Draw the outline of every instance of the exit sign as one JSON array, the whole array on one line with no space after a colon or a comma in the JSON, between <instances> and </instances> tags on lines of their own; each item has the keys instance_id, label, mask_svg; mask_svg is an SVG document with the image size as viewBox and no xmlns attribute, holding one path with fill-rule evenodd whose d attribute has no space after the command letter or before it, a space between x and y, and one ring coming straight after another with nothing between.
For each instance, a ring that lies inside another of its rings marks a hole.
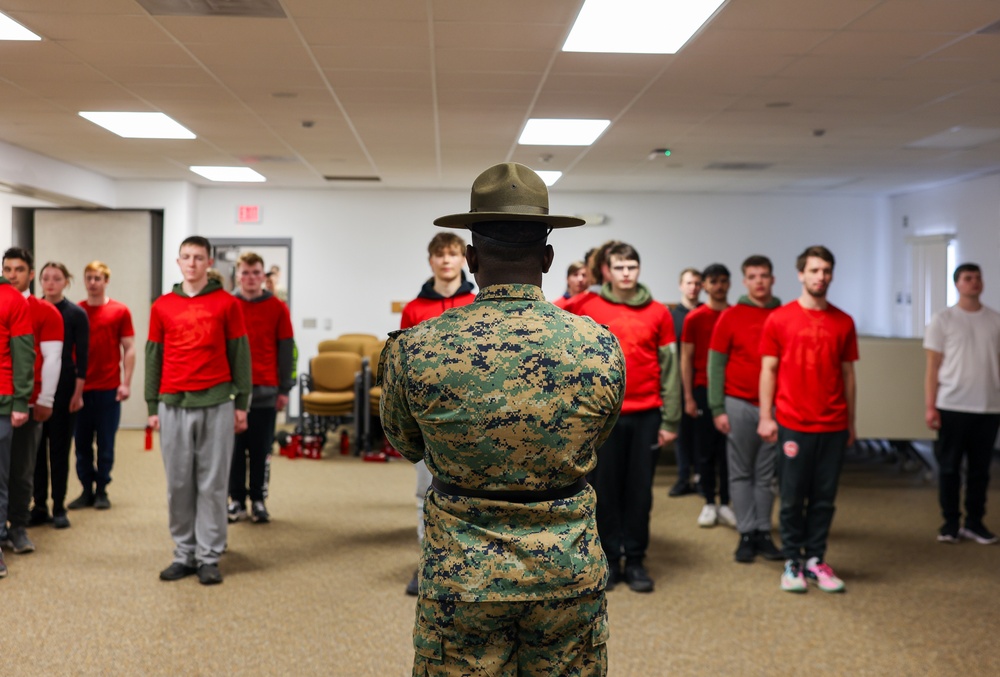
<instances>
[{"instance_id":1,"label":"exit sign","mask_svg":"<svg viewBox=\"0 0 1000 677\"><path fill-rule=\"evenodd\" d=\"M244 205L238 207L238 223L260 223L260 208L256 205Z\"/></svg>"}]
</instances>

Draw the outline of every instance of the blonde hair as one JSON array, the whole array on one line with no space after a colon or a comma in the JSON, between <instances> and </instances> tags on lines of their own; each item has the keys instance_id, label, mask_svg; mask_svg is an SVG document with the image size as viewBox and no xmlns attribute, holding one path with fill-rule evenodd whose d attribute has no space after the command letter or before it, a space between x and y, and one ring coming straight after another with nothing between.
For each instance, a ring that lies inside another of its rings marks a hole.
<instances>
[{"instance_id":1,"label":"blonde hair","mask_svg":"<svg viewBox=\"0 0 1000 677\"><path fill-rule=\"evenodd\" d=\"M104 263L98 260L91 261L93 262L88 263L84 270L85 276L88 271L97 272L103 276L107 282L110 280L111 272L109 267Z\"/></svg>"}]
</instances>

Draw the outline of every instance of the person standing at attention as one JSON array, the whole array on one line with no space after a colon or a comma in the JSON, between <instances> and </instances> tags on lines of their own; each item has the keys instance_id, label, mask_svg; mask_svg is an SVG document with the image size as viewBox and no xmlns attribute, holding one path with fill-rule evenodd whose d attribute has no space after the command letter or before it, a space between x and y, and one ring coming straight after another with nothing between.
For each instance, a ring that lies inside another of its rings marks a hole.
<instances>
[{"instance_id":1,"label":"person standing at attention","mask_svg":"<svg viewBox=\"0 0 1000 677\"><path fill-rule=\"evenodd\" d=\"M764 256L754 254L742 263L743 281L748 292L734 305L722 312L713 330L708 359L708 403L717 431L726 436L729 485L740 538L734 557L737 562L751 563L757 554L771 560L784 559L771 540L771 516L774 498L772 488L776 462L775 443L763 441L757 433L759 423L760 341L765 320L781 301L771 294L774 281L771 260Z\"/></svg>"},{"instance_id":2,"label":"person standing at attention","mask_svg":"<svg viewBox=\"0 0 1000 677\"><path fill-rule=\"evenodd\" d=\"M145 398L149 411L148 425L159 433L166 476L169 526L175 545L173 562L159 574L162 581L173 581L195 574L203 585L219 584L223 579L218 563L227 543L227 500L229 475L235 436L247 429L247 412L252 386L250 349L239 301L207 276L213 262L209 240L195 235L182 241L177 262L184 280L154 302L151 309L145 365Z\"/></svg>"},{"instance_id":3,"label":"person standing at attention","mask_svg":"<svg viewBox=\"0 0 1000 677\"><path fill-rule=\"evenodd\" d=\"M45 300L55 306L62 318L64 333L60 373L54 398L52 416L43 423L40 444L36 457L34 484L34 505L29 520L30 525L50 523L57 529L69 528L70 524L66 511L65 499L67 491L71 448L77 413L83 406L83 392L88 365L89 327L86 313L75 304L65 298L63 290L71 284L72 276L63 263L49 262L42 267L39 277ZM47 503L51 474L52 514L48 512Z\"/></svg>"},{"instance_id":4,"label":"person standing at attention","mask_svg":"<svg viewBox=\"0 0 1000 677\"><path fill-rule=\"evenodd\" d=\"M983 286L981 269L976 263L965 263L956 268L952 278L959 293L958 303L934 315L925 333L924 346L927 357L925 383L925 418L929 428L938 432L935 455L939 465L939 501L944 521L937 539L944 543L957 543L961 537L986 545L997 543L997 538L984 524L991 461L1000 421L1000 314L980 302ZM965 523L960 529L962 513L960 506L963 460L966 465L965 496Z\"/></svg>"},{"instance_id":5,"label":"person standing at attention","mask_svg":"<svg viewBox=\"0 0 1000 677\"><path fill-rule=\"evenodd\" d=\"M834 504L846 448L854 443L856 386L854 364L859 355L853 318L828 302L827 293L833 278L835 256L824 246L811 246L795 261L802 290L799 298L771 312L764 324L760 348L762 359L759 393L760 403L758 433L766 442L777 442L779 451L780 531L786 565L780 581L782 590L799 593L807 591L807 578L825 592L843 592L844 584L825 561L827 541L835 510Z\"/></svg>"},{"instance_id":6,"label":"person standing at attention","mask_svg":"<svg viewBox=\"0 0 1000 677\"><path fill-rule=\"evenodd\" d=\"M268 523L271 518L266 506L271 451L273 444L277 413L287 406L290 390L296 384L293 376L295 344L288 306L262 287L265 278L263 258L253 252L243 252L237 263L237 289L234 296L239 300L249 340L253 384L251 406L247 414L247 430L236 435L229 485L230 502L227 509L229 521L233 523L246 517L246 503L248 495L251 505L250 519L255 523Z\"/></svg>"},{"instance_id":7,"label":"person standing at attention","mask_svg":"<svg viewBox=\"0 0 1000 677\"><path fill-rule=\"evenodd\" d=\"M399 329L408 329L423 321L437 317L449 309L468 305L475 301L474 286L465 276L465 241L455 233L443 232L435 235L428 244L428 262L432 275L422 286L418 296L404 306ZM418 543L422 543L424 536L424 504L425 496L430 487L432 477L424 462L419 460L415 465L416 477L415 487ZM407 595L416 596L418 592L418 570L404 589Z\"/></svg>"},{"instance_id":8,"label":"person standing at attention","mask_svg":"<svg viewBox=\"0 0 1000 677\"><path fill-rule=\"evenodd\" d=\"M390 335L380 361L381 413L384 429L394 447L413 463L424 459L434 478L424 506L426 522L414 635L414 674L551 675L604 676L607 672L606 563L595 524L596 497L585 476L596 464L596 449L612 430L624 390L624 361L616 339L597 324L561 311L545 299L540 286L554 255L546 240L551 229L582 225L583 219L549 215L547 187L535 172L520 164L506 163L486 169L472 185L471 212L438 218L436 226L470 228L473 242L467 249L468 266L481 290L475 302Z\"/></svg>"},{"instance_id":9,"label":"person standing at attention","mask_svg":"<svg viewBox=\"0 0 1000 677\"><path fill-rule=\"evenodd\" d=\"M106 292L111 274L110 268L98 259L89 263L84 270L84 280L88 297L79 303L89 321L89 343L87 373L83 393L83 407L78 414L75 435L77 476L83 487L83 493L67 507L74 510L90 507L109 509L111 505L107 492L115 457L115 439L121 417L121 403L129 399L136 357L135 334L129 309L122 303L108 297ZM95 438L97 447L96 462L94 450Z\"/></svg>"}]
</instances>

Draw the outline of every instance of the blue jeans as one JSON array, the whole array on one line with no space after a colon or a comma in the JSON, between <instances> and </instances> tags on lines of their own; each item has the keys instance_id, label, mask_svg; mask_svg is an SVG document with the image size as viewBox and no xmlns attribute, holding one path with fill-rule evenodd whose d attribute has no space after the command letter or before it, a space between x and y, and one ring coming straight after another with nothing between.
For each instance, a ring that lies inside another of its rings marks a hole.
<instances>
[{"instance_id":1,"label":"blue jeans","mask_svg":"<svg viewBox=\"0 0 1000 677\"><path fill-rule=\"evenodd\" d=\"M77 414L75 441L77 461L77 474L85 492L93 492L96 484L96 493L103 493L106 487L111 481L111 471L113 466L115 438L119 426L121 410L121 403L116 399L117 389L87 391L83 393L84 406ZM97 461L95 467L93 443L96 435L97 446Z\"/></svg>"}]
</instances>

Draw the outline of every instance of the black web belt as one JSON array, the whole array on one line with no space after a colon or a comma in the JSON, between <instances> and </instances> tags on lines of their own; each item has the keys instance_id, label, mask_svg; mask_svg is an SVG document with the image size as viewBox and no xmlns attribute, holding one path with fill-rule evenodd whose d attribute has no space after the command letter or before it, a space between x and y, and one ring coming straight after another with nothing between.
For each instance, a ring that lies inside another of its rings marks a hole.
<instances>
[{"instance_id":1,"label":"black web belt","mask_svg":"<svg viewBox=\"0 0 1000 677\"><path fill-rule=\"evenodd\" d=\"M585 476L581 476L571 484L563 487L536 491L528 490L483 490L461 487L436 478L432 478L432 486L436 492L455 497L477 498L518 504L558 500L572 497L581 492L588 484Z\"/></svg>"}]
</instances>

